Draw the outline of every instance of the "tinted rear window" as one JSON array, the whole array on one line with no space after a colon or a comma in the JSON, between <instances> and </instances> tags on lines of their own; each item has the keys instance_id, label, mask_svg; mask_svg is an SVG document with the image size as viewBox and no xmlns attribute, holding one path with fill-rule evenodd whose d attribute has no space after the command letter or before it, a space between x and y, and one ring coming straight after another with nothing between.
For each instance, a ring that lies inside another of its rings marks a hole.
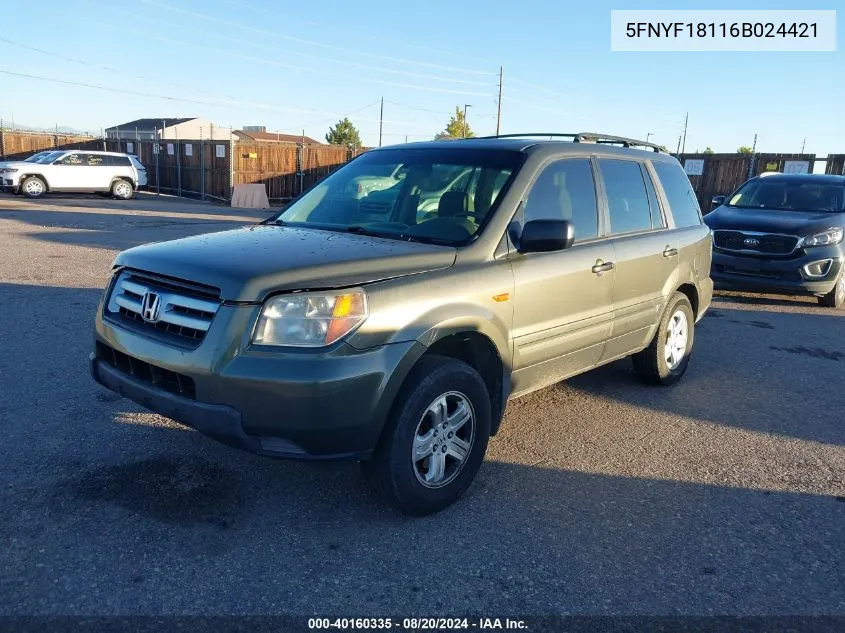
<instances>
[{"instance_id":1,"label":"tinted rear window","mask_svg":"<svg viewBox=\"0 0 845 633\"><path fill-rule=\"evenodd\" d=\"M680 227L696 226L701 224L701 217L700 208L696 197L689 180L680 165L656 160L653 165L667 197L676 226Z\"/></svg>"}]
</instances>

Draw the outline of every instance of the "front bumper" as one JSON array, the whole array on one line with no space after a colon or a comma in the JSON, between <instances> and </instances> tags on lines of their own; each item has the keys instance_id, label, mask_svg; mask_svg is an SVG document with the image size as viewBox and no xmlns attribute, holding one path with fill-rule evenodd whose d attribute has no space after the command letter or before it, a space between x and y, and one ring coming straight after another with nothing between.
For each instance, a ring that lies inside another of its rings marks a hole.
<instances>
[{"instance_id":1,"label":"front bumper","mask_svg":"<svg viewBox=\"0 0 845 633\"><path fill-rule=\"evenodd\" d=\"M818 247L798 252L796 256L789 258L773 258L737 255L714 248L712 257L711 278L719 285L747 289L802 295L825 295L834 288L845 263L845 252L840 244L835 246ZM818 276L811 276L807 271L808 266L818 262L829 262L825 274Z\"/></svg>"},{"instance_id":2,"label":"front bumper","mask_svg":"<svg viewBox=\"0 0 845 633\"><path fill-rule=\"evenodd\" d=\"M97 382L149 409L187 425L223 443L258 454L295 459L366 459L372 452L390 412L390 408L407 373L426 348L417 342L397 343L359 351L343 342L322 350L279 350L248 346L248 336L258 308L221 306L203 342L194 350L181 349L140 335L102 318L102 305L98 311L95 336L96 352L91 354L91 373ZM175 384L172 377L177 375L179 388L161 388L163 384Z\"/></svg>"}]
</instances>

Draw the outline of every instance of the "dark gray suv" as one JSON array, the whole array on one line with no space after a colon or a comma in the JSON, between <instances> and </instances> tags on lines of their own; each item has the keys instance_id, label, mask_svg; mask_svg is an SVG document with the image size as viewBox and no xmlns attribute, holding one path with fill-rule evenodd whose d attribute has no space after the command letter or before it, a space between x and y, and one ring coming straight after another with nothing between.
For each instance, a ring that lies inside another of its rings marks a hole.
<instances>
[{"instance_id":1,"label":"dark gray suv","mask_svg":"<svg viewBox=\"0 0 845 633\"><path fill-rule=\"evenodd\" d=\"M489 437L497 432L508 400L628 355L645 381L660 385L674 384L685 372L693 346L694 326L711 304L711 236L680 163L653 145L616 137L578 133L553 142L522 136L413 144L368 151L315 186L279 214L260 225L133 248L120 254L97 313L91 372L102 385L227 444L264 455L300 459L352 459L362 461L365 474L387 499L409 513L428 514L449 505L467 489L482 463ZM362 193L360 182L380 182Z\"/></svg>"},{"instance_id":2,"label":"dark gray suv","mask_svg":"<svg viewBox=\"0 0 845 633\"><path fill-rule=\"evenodd\" d=\"M713 198L718 207L704 218L715 234L712 277L717 283L743 290L770 291L792 294L816 296L821 305L836 308L845 307L845 246L842 241L845 230L845 176L770 174L750 179L730 196Z\"/></svg>"}]
</instances>

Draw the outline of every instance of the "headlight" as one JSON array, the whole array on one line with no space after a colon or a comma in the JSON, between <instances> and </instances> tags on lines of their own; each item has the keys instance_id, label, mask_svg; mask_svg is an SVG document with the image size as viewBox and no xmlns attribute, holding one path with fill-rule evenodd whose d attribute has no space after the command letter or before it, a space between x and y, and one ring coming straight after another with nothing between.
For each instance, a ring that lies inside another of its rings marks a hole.
<instances>
[{"instance_id":1,"label":"headlight","mask_svg":"<svg viewBox=\"0 0 845 633\"><path fill-rule=\"evenodd\" d=\"M843 227L835 227L827 230L827 231L803 238L801 246L805 247L834 245L843 241Z\"/></svg>"},{"instance_id":2,"label":"headlight","mask_svg":"<svg viewBox=\"0 0 845 633\"><path fill-rule=\"evenodd\" d=\"M0 173L13 173L18 171L18 169L16 168L0 168Z\"/></svg>"},{"instance_id":3,"label":"headlight","mask_svg":"<svg viewBox=\"0 0 845 633\"><path fill-rule=\"evenodd\" d=\"M329 345L350 333L364 321L367 315L366 295L362 289L319 293L290 294L275 297L267 301L261 311L252 339L255 344L280 346L319 347Z\"/></svg>"}]
</instances>

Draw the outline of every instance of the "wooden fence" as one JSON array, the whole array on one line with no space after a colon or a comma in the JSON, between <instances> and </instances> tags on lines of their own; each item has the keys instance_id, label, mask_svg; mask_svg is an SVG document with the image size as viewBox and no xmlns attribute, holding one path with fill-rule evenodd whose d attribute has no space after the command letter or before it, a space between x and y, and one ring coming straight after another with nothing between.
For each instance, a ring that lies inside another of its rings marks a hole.
<instances>
[{"instance_id":1,"label":"wooden fence","mask_svg":"<svg viewBox=\"0 0 845 633\"><path fill-rule=\"evenodd\" d=\"M37 152L56 148L63 149L103 149L103 141L94 137L75 135L8 131L0 129L0 160L18 160L23 159Z\"/></svg>"},{"instance_id":2,"label":"wooden fence","mask_svg":"<svg viewBox=\"0 0 845 633\"><path fill-rule=\"evenodd\" d=\"M713 208L712 199L714 195L728 195L734 191L749 178L768 171L784 171L785 161L800 161L808 163L807 168L809 173L813 172L816 156L812 154L779 154L763 153L748 155L734 153L732 154L684 154L679 157L681 164L686 166L688 160L703 160L703 169L701 174L687 174L695 191L703 213L707 213ZM835 158L842 155L831 155ZM829 160L827 168L831 167Z\"/></svg>"},{"instance_id":3,"label":"wooden fence","mask_svg":"<svg viewBox=\"0 0 845 633\"><path fill-rule=\"evenodd\" d=\"M39 151L55 148L60 149L101 150L123 152L137 155L146 168L148 176L147 191L204 199L230 200L233 184L260 183L266 185L269 199L276 202L292 199L365 150L353 152L346 147L278 142L250 142L190 139L186 140L125 140L0 131L0 160L19 160Z\"/></svg>"}]
</instances>

